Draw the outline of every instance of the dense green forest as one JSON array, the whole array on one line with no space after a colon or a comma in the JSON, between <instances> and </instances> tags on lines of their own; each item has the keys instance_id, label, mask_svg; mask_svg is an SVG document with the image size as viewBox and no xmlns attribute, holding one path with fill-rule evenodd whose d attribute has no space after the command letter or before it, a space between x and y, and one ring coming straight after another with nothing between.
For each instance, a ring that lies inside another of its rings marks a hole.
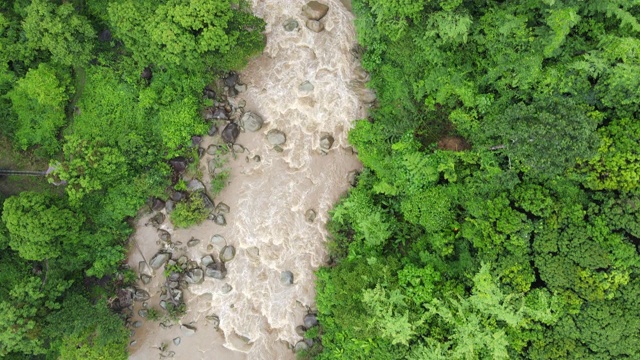
<instances>
[{"instance_id":1,"label":"dense green forest","mask_svg":"<svg viewBox=\"0 0 640 360\"><path fill-rule=\"evenodd\" d=\"M638 186L640 172L640 1L521 0L513 1L460 0L352 0L364 68L370 72L379 103L368 119L359 121L349 137L365 166L357 185L332 213L332 265L318 271L317 296L322 343L309 350L319 359L640 359L640 192Z\"/></svg>"},{"instance_id":2,"label":"dense green forest","mask_svg":"<svg viewBox=\"0 0 640 360\"><path fill-rule=\"evenodd\" d=\"M264 22L251 14L245 1L167 0L17 0L0 2L0 130L3 166L31 164L52 165L49 182L66 182L64 189L41 183L9 179L14 185L0 195L0 269L0 357L11 359L126 359L129 334L120 315L110 309L107 301L120 288L135 280L133 272L122 269L127 239L132 230L129 222L151 196L166 198L165 188L171 184L171 170L167 161L178 156L197 159L197 152L191 147L192 136L206 133L209 127L199 113L213 101L203 97L203 89L218 76L244 65L250 56L260 53L264 45Z\"/></svg>"}]
</instances>

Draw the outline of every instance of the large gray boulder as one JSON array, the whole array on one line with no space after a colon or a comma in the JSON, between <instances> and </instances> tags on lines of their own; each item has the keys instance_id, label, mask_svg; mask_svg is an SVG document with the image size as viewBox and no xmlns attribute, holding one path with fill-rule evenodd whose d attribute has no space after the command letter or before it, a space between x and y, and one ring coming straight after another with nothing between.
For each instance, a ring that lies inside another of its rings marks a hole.
<instances>
[{"instance_id":1,"label":"large gray boulder","mask_svg":"<svg viewBox=\"0 0 640 360\"><path fill-rule=\"evenodd\" d=\"M245 112L240 121L245 130L252 132L256 132L256 131L260 130L264 122L264 120L258 115L254 113L250 112Z\"/></svg>"},{"instance_id":2,"label":"large gray boulder","mask_svg":"<svg viewBox=\"0 0 640 360\"><path fill-rule=\"evenodd\" d=\"M302 8L303 13L310 19L315 20L319 20L323 18L327 13L330 7L317 1L310 1L306 4Z\"/></svg>"},{"instance_id":3,"label":"large gray boulder","mask_svg":"<svg viewBox=\"0 0 640 360\"><path fill-rule=\"evenodd\" d=\"M324 30L324 25L320 22L316 20L308 19L305 24L308 29L316 33L318 33Z\"/></svg>"},{"instance_id":4,"label":"large gray boulder","mask_svg":"<svg viewBox=\"0 0 640 360\"><path fill-rule=\"evenodd\" d=\"M317 325L318 325L318 323L317 316L314 314L308 314L304 317L303 321L304 325L307 329L309 329Z\"/></svg>"},{"instance_id":5,"label":"large gray boulder","mask_svg":"<svg viewBox=\"0 0 640 360\"><path fill-rule=\"evenodd\" d=\"M200 180L196 179L192 179L187 185L187 190L190 192L203 191L205 190L205 186L204 185Z\"/></svg>"},{"instance_id":6,"label":"large gray boulder","mask_svg":"<svg viewBox=\"0 0 640 360\"><path fill-rule=\"evenodd\" d=\"M231 245L226 245L228 246L223 247L221 251L219 256L221 261L226 262L233 260L235 256L236 252L235 247Z\"/></svg>"},{"instance_id":7,"label":"large gray boulder","mask_svg":"<svg viewBox=\"0 0 640 360\"><path fill-rule=\"evenodd\" d=\"M141 302L150 299L150 295L147 291L140 289L136 289L133 295L133 300L136 301Z\"/></svg>"},{"instance_id":8,"label":"large gray boulder","mask_svg":"<svg viewBox=\"0 0 640 360\"><path fill-rule=\"evenodd\" d=\"M202 266L206 267L211 264L215 263L215 261L211 255L206 255L201 258L201 262Z\"/></svg>"},{"instance_id":9,"label":"large gray boulder","mask_svg":"<svg viewBox=\"0 0 640 360\"><path fill-rule=\"evenodd\" d=\"M170 257L169 253L160 252L155 255L152 258L149 263L150 267L154 269L158 269L168 261Z\"/></svg>"},{"instance_id":10,"label":"large gray boulder","mask_svg":"<svg viewBox=\"0 0 640 360\"><path fill-rule=\"evenodd\" d=\"M268 141L270 144L275 146L284 144L286 141L286 135L281 131L277 129L273 129L268 132L266 136Z\"/></svg>"},{"instance_id":11,"label":"large gray boulder","mask_svg":"<svg viewBox=\"0 0 640 360\"><path fill-rule=\"evenodd\" d=\"M280 282L284 285L289 285L293 284L294 276L292 272L287 270L288 271L282 271L280 275Z\"/></svg>"},{"instance_id":12,"label":"large gray boulder","mask_svg":"<svg viewBox=\"0 0 640 360\"><path fill-rule=\"evenodd\" d=\"M190 325L182 324L181 324L180 328L183 334L187 336L190 336L195 334L197 330L196 328Z\"/></svg>"}]
</instances>

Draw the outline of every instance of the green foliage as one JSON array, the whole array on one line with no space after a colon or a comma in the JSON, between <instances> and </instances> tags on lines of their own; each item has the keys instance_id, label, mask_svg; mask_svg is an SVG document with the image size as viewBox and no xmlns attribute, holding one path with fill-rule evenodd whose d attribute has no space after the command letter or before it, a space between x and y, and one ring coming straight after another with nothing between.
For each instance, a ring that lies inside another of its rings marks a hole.
<instances>
[{"instance_id":1,"label":"green foliage","mask_svg":"<svg viewBox=\"0 0 640 360\"><path fill-rule=\"evenodd\" d=\"M198 224L205 220L209 212L205 208L203 199L197 194L191 196L188 200L177 203L170 217L172 222L176 227L185 228Z\"/></svg>"},{"instance_id":2,"label":"green foliage","mask_svg":"<svg viewBox=\"0 0 640 360\"><path fill-rule=\"evenodd\" d=\"M28 71L25 77L18 80L14 88L5 95L11 102L13 111L16 115L15 140L19 147L23 150L35 145L39 145L43 154L50 155L59 150L59 144L57 138L60 128L65 125L65 105L68 98L66 92L69 79L58 74L55 69L46 64L40 64L37 68L33 68Z\"/></svg>"},{"instance_id":3,"label":"green foliage","mask_svg":"<svg viewBox=\"0 0 640 360\"><path fill-rule=\"evenodd\" d=\"M29 260L41 260L60 257L64 248L77 243L80 229L84 221L83 217L59 205L55 198L40 193L24 192L17 196L11 197L4 202L2 219L10 235L9 246L23 258Z\"/></svg>"}]
</instances>

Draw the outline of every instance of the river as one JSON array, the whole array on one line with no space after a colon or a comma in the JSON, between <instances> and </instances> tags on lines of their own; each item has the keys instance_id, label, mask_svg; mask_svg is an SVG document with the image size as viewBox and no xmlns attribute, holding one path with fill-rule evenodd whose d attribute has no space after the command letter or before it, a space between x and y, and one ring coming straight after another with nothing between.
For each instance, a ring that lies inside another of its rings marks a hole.
<instances>
[{"instance_id":1,"label":"river","mask_svg":"<svg viewBox=\"0 0 640 360\"><path fill-rule=\"evenodd\" d=\"M196 261L208 253L218 254L220 246L207 247L212 236L218 234L237 249L235 258L227 264L228 273L224 281L208 278L200 285L190 285L184 294L188 313L179 321L196 329L194 334L186 334L178 324L168 328L161 327L158 322L134 317L143 323L132 338L131 359L150 359L159 357L161 344L167 344L163 354L172 354L175 359L295 359L290 346L302 339L295 330L308 310L314 308L315 286L314 271L327 262L326 225L329 210L349 188L348 174L361 166L347 141L347 133L356 120L366 116L367 105L361 101L366 76L352 50L356 42L353 20L348 3L335 0L322 0L330 9L322 20L324 31L316 33L307 29L301 8L307 1L283 0L252 0L253 12L266 21L266 47L262 55L252 60L239 77L248 88L233 99L232 103L246 102L245 109L261 115L266 122L260 131L240 133L237 142L247 149L228 162L231 172L229 185L213 201L229 204L231 211L226 217L227 226L220 226L210 221L189 229L174 229L167 220L161 227L171 233L173 242L185 243L193 237L202 242L195 247L177 246L173 249L173 259L185 255ZM149 216L140 219L128 259L132 268L137 269L139 261L148 261L159 249L157 231L150 226L144 226ZM150 293L149 307L157 307L160 285L164 281L161 267L148 285L138 285ZM264 137L270 129L278 129L285 133L287 139L282 152L275 151ZM331 134L336 141L325 155L320 150L321 133ZM283 285L280 279L282 271L291 271L295 277L292 285ZM295 31L286 31L282 24L293 17L299 25ZM201 160L205 185L210 181L206 170L208 155ZM305 213L312 208L318 215L313 222L306 221ZM220 318L219 331L206 317L213 314ZM205 137L203 147L219 141L218 137ZM179 345L172 343L179 336ZM311 85L299 86L308 81Z\"/></svg>"}]
</instances>

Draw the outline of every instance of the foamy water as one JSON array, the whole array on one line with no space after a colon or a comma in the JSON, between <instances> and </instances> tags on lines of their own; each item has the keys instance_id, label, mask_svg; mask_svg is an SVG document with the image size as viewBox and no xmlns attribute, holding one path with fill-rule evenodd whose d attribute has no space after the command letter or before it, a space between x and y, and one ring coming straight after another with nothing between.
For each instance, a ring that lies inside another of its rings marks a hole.
<instances>
[{"instance_id":1,"label":"foamy water","mask_svg":"<svg viewBox=\"0 0 640 360\"><path fill-rule=\"evenodd\" d=\"M157 358L159 344L167 342L176 359L295 359L289 347L302 339L295 331L308 309L314 307L315 270L327 261L325 226L329 209L349 189L348 172L361 168L347 141L347 133L356 119L366 116L366 107L358 98L354 84L363 83L365 75L351 52L356 40L353 25L353 17L339 0L322 1L331 8L322 21L326 30L316 34L305 27L306 19L300 10L306 1L280 0L253 0L254 13L266 21L267 44L263 54L251 62L241 74L241 80L248 88L231 102L247 101L245 109L261 115L266 123L257 133L241 133L237 142L248 149L229 162L231 170L230 184L214 201L229 204L231 212L226 215L227 226L219 226L210 221L192 229L174 230L167 221L162 227L172 233L172 241L184 243L172 248L174 260L184 254L198 262L203 255L212 253L217 257L220 247L207 251L208 240L216 233L236 248L236 258L227 264L228 273L225 280L206 278L201 285L190 285L184 294L188 310L181 322L198 328L194 335L185 336L177 325L165 330L157 322L145 321L134 337L136 344L131 347L131 359ZM137 244L130 253L129 262L136 270L140 261L150 259L159 248L155 229L140 225L135 236ZM264 137L271 129L280 129L288 136L282 152L275 152ZM149 285L141 286L152 294L149 305L157 308L160 286L163 281L161 267ZM323 132L330 133L336 140L326 155L321 155L319 141ZM299 25L297 30L287 33L281 24L290 17L296 19ZM280 284L281 271L291 271L294 275L293 286ZM220 317L220 330L216 331L205 317L214 314ZM318 214L313 223L306 222L304 213L311 208ZM201 239L200 245L189 249L184 245L192 237ZM315 88L311 91L301 91L299 85L308 80ZM205 185L209 180L205 166L211 157L207 155L202 161ZM203 147L220 140L207 137ZM221 293L226 283L233 288L228 294ZM176 346L170 341L179 335L182 344ZM260 155L260 162L252 160L255 155Z\"/></svg>"}]
</instances>

